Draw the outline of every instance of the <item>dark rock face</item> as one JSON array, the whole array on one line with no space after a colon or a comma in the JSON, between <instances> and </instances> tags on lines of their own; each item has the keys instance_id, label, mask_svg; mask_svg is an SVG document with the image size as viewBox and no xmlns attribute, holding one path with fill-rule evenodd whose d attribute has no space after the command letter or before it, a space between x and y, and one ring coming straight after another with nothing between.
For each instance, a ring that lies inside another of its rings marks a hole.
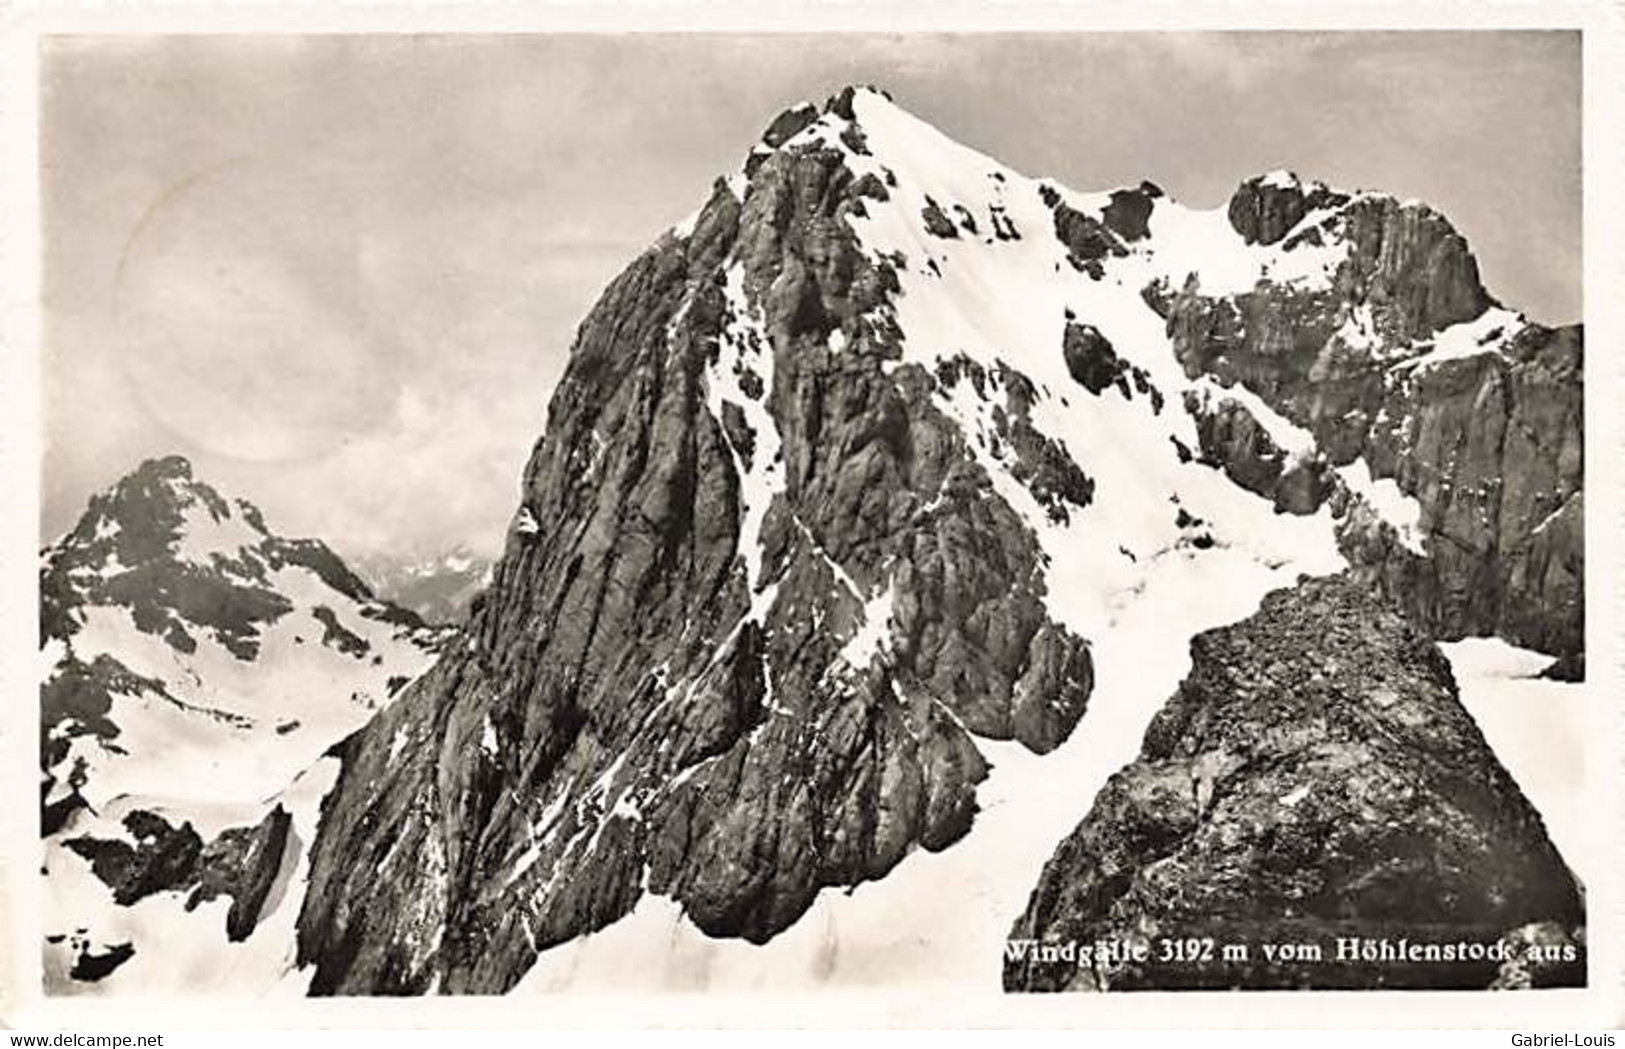
<instances>
[{"instance_id":1,"label":"dark rock face","mask_svg":"<svg viewBox=\"0 0 1625 1049\"><path fill-rule=\"evenodd\" d=\"M370 645L361 637L342 625L338 620L333 610L325 606L317 605L312 611L313 616L321 625L323 632L321 643L353 656L362 657L370 653Z\"/></svg>"},{"instance_id":2,"label":"dark rock face","mask_svg":"<svg viewBox=\"0 0 1625 1049\"><path fill-rule=\"evenodd\" d=\"M1064 330L1062 348L1068 371L1072 378L1092 394L1098 396L1113 386L1125 400L1132 400L1137 394L1149 396L1154 414L1160 414L1164 402L1162 394L1143 369L1118 357L1110 341L1093 325L1076 323L1069 317Z\"/></svg>"},{"instance_id":3,"label":"dark rock face","mask_svg":"<svg viewBox=\"0 0 1625 1049\"><path fill-rule=\"evenodd\" d=\"M1339 266L1332 292L1306 292L1274 283L1261 290L1265 302L1250 302L1251 296L1238 296L1236 303L1248 320L1249 348L1259 357L1277 355L1290 346L1319 352L1337 325L1336 303L1366 304L1374 311L1377 331L1394 337L1423 338L1439 329L1478 317L1494 302L1480 283L1476 262L1465 240L1444 217L1424 206L1399 202L1387 196L1352 198L1315 183L1312 187L1274 185L1255 177L1238 188L1229 205L1231 224L1249 243L1270 244L1281 242L1288 250L1335 236L1350 245L1349 257ZM1286 238L1306 219L1319 212L1326 217ZM1278 322L1253 334L1254 322L1272 319ZM1284 311L1296 311L1295 318L1278 316ZM1303 331L1308 316L1318 320Z\"/></svg>"},{"instance_id":4,"label":"dark rock face","mask_svg":"<svg viewBox=\"0 0 1625 1049\"><path fill-rule=\"evenodd\" d=\"M1154 209L1156 200L1164 196L1159 186L1149 182L1142 182L1138 188L1118 190L1111 193L1109 203L1103 210L1102 216L1106 226L1125 241L1131 243L1149 237L1149 220Z\"/></svg>"},{"instance_id":5,"label":"dark rock face","mask_svg":"<svg viewBox=\"0 0 1625 1049\"><path fill-rule=\"evenodd\" d=\"M116 739L122 730L107 717L112 708L112 696L119 693L136 694L144 687L156 691L162 691L154 682L134 674L110 656L98 654L90 663L75 659L66 661L60 672L41 686L41 767L48 770L63 761L68 752L70 739L75 735L93 735L107 743ZM53 736L48 730L57 725L70 726L64 734Z\"/></svg>"},{"instance_id":6,"label":"dark rock face","mask_svg":"<svg viewBox=\"0 0 1625 1049\"><path fill-rule=\"evenodd\" d=\"M130 812L122 822L136 843L85 836L67 840L65 846L91 861L93 874L112 889L115 903L127 907L154 893L191 891L186 906L189 911L202 902L225 894L233 899L225 928L229 941L245 940L256 926L261 909L282 867L292 821L288 812L279 804L255 827L228 828L206 845L188 822L176 827L159 815L141 810Z\"/></svg>"},{"instance_id":7,"label":"dark rock face","mask_svg":"<svg viewBox=\"0 0 1625 1049\"><path fill-rule=\"evenodd\" d=\"M1128 252L1118 237L1106 224L1061 202L1052 205L1055 223L1055 235L1068 249L1068 259L1075 268L1098 279L1103 273L1102 260L1111 257L1122 257Z\"/></svg>"},{"instance_id":8,"label":"dark rock face","mask_svg":"<svg viewBox=\"0 0 1625 1049\"><path fill-rule=\"evenodd\" d=\"M927 230L931 235L945 239L957 239L959 234L958 228L955 224L935 201L928 197L921 216Z\"/></svg>"},{"instance_id":9,"label":"dark rock face","mask_svg":"<svg viewBox=\"0 0 1625 1049\"><path fill-rule=\"evenodd\" d=\"M1045 613L1039 546L938 406L942 381L915 364L895 367L899 335L887 305L896 273L859 252L846 219L887 192L878 178L854 179L839 154L813 143L754 155L742 202L720 182L687 238L665 238L612 283L582 326L542 439L525 471L520 513L490 587L469 618L467 640L339 751L344 771L325 804L299 931L299 960L316 965L312 993L500 992L513 985L541 950L625 916L646 890L675 898L705 933L765 941L797 920L821 889L880 878L913 848L944 849L969 829L987 767L971 738L1016 739L1037 752L1056 747L1080 717L1092 680L1088 648ZM1065 471L1025 423L1020 375L981 376L1006 394L1002 440L1059 508L1087 501L1087 478Z\"/></svg>"},{"instance_id":10,"label":"dark rock face","mask_svg":"<svg viewBox=\"0 0 1625 1049\"><path fill-rule=\"evenodd\" d=\"M1287 453L1276 445L1268 432L1241 403L1227 399L1210 408L1200 405L1194 394L1186 394L1186 410L1197 420L1199 445L1204 461L1220 468L1238 485L1257 494L1273 497L1287 462Z\"/></svg>"},{"instance_id":11,"label":"dark rock face","mask_svg":"<svg viewBox=\"0 0 1625 1049\"><path fill-rule=\"evenodd\" d=\"M1432 570L1418 588L1390 587L1410 608L1451 635L1493 631L1559 657L1581 653L1584 648L1582 343L1579 329L1531 329L1502 355L1483 354L1422 369L1404 369L1388 391L1386 419L1372 425L1367 455L1375 470L1391 471L1401 489L1413 493L1423 506L1425 530L1440 540L1432 545Z\"/></svg>"},{"instance_id":12,"label":"dark rock face","mask_svg":"<svg viewBox=\"0 0 1625 1049\"><path fill-rule=\"evenodd\" d=\"M1387 197L1357 201L1345 211L1342 219L1344 235L1354 243L1350 260L1339 274L1340 289L1349 300L1370 302L1379 314L1396 317L1396 325L1406 336L1423 337L1436 330L1480 316L1493 302L1480 282L1476 262L1465 241L1443 217L1423 206L1406 206Z\"/></svg>"},{"instance_id":13,"label":"dark rock face","mask_svg":"<svg viewBox=\"0 0 1625 1049\"><path fill-rule=\"evenodd\" d=\"M1194 638L1192 671L1147 730L1140 758L1112 777L1081 826L1057 848L1010 939L1051 945L1111 943L1144 947L1149 956L1119 964L1006 957L1005 986L1011 990L1350 987L1482 987L1531 980L1528 945L1573 943L1583 918L1581 892L1548 839L1539 817L1489 750L1475 724L1458 702L1449 667L1429 638L1351 579L1333 576L1272 593L1254 618ZM1389 943L1510 945L1511 957L1376 962L1339 956L1339 938ZM1577 983L1584 969L1571 955L1567 964L1534 963L1547 982ZM1320 960L1268 958L1264 943L1319 945ZM1197 945L1181 954L1161 946L1189 938ZM1247 946L1246 958L1221 952L1224 944Z\"/></svg>"},{"instance_id":14,"label":"dark rock face","mask_svg":"<svg viewBox=\"0 0 1625 1049\"><path fill-rule=\"evenodd\" d=\"M980 364L962 354L940 360L934 371L936 393L950 394L963 382L974 389L976 398L987 402L1003 395L992 411L993 432L985 436L991 456L1010 463L1011 474L1030 491L1051 521L1065 523L1073 511L1084 508L1092 501L1094 484L1057 442L1039 432L1030 422L1030 410L1036 398L1032 382L1023 374L1003 364L990 372Z\"/></svg>"},{"instance_id":15,"label":"dark rock face","mask_svg":"<svg viewBox=\"0 0 1625 1049\"><path fill-rule=\"evenodd\" d=\"M252 934L270 892L287 861L293 817L279 803L257 826L226 829L201 852L197 873L197 887L187 901L188 908L221 895L231 896L232 903L227 915L227 939L234 942L245 940Z\"/></svg>"},{"instance_id":16,"label":"dark rock face","mask_svg":"<svg viewBox=\"0 0 1625 1049\"><path fill-rule=\"evenodd\" d=\"M1124 378L1129 366L1117 356L1109 340L1091 325L1068 322L1064 334L1063 351L1068 371L1074 379L1091 393L1097 395Z\"/></svg>"},{"instance_id":17,"label":"dark rock face","mask_svg":"<svg viewBox=\"0 0 1625 1049\"><path fill-rule=\"evenodd\" d=\"M1347 195L1334 193L1324 186L1316 183L1306 187L1295 179L1275 180L1265 176L1256 176L1242 183L1229 202L1228 213L1230 224L1248 244L1273 244L1279 242L1313 211L1322 208L1336 207L1349 202Z\"/></svg>"},{"instance_id":18,"label":"dark rock face","mask_svg":"<svg viewBox=\"0 0 1625 1049\"><path fill-rule=\"evenodd\" d=\"M112 889L116 903L128 906L153 893L184 888L194 879L203 843L189 823L175 829L160 817L144 811L136 811L125 817L124 824L137 843L134 847L122 841L79 838L66 842L69 848L90 860L94 874Z\"/></svg>"},{"instance_id":19,"label":"dark rock face","mask_svg":"<svg viewBox=\"0 0 1625 1049\"><path fill-rule=\"evenodd\" d=\"M784 111L771 123L762 136L762 143L771 149L777 149L816 120L820 114L818 107L810 104L804 104Z\"/></svg>"},{"instance_id":20,"label":"dark rock face","mask_svg":"<svg viewBox=\"0 0 1625 1049\"><path fill-rule=\"evenodd\" d=\"M1234 298L1207 298L1194 283L1176 294L1148 288L1147 301L1166 317L1168 332L1185 373L1247 388L1314 437L1321 470L1364 458L1376 479L1390 479L1420 503L1427 556L1421 559L1391 543L1379 549L1352 537L1344 543L1363 576L1445 637L1496 633L1520 644L1565 657L1583 652L1583 341L1580 327L1554 329L1532 324L1486 333L1492 351L1412 363L1433 348L1437 330L1481 316L1492 304L1464 241L1440 215L1420 206L1252 181L1240 188L1231 203L1232 224L1251 241L1277 242L1316 209L1337 208L1321 225L1351 244L1328 289L1269 283ZM1254 428L1229 409L1203 423L1205 453L1246 487L1274 493L1274 454L1258 446ZM1335 482L1299 477L1279 507L1305 513L1334 494ZM1345 328L1358 315L1369 319L1368 344L1351 343Z\"/></svg>"},{"instance_id":21,"label":"dark rock face","mask_svg":"<svg viewBox=\"0 0 1625 1049\"><path fill-rule=\"evenodd\" d=\"M1346 501L1350 493L1323 457L1297 457L1280 447L1244 404L1228 397L1209 404L1192 393L1186 393L1185 408L1196 422L1202 461L1221 470L1240 487L1271 499L1277 512L1305 515L1313 514L1339 492ZM1344 516L1344 507L1340 503L1337 516Z\"/></svg>"}]
</instances>

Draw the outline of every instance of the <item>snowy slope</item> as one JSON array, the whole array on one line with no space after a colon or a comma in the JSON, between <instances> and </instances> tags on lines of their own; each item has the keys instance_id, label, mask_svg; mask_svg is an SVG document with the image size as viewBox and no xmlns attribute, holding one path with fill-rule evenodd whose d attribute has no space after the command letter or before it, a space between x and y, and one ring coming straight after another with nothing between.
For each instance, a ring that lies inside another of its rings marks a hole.
<instances>
[{"instance_id":1,"label":"snowy slope","mask_svg":"<svg viewBox=\"0 0 1625 1049\"><path fill-rule=\"evenodd\" d=\"M40 655L43 713L42 764L49 936L47 978L58 989L187 986L204 977L230 981L255 959L282 961L297 904L301 843L312 839L328 748L366 722L429 664L451 635L375 598L321 543L275 536L250 503L226 500L194 478L183 460L152 461L96 498L74 531L45 552L42 579L44 634ZM219 897L187 912L180 892L160 892L121 907L68 840L135 841L123 820L133 812L153 813L208 840L230 826L255 826L280 803L295 819L283 873L250 943L226 945L221 917L230 901ZM71 981L66 974L82 953L131 942L135 955L96 983Z\"/></svg>"},{"instance_id":2,"label":"snowy slope","mask_svg":"<svg viewBox=\"0 0 1625 1049\"><path fill-rule=\"evenodd\" d=\"M1595 878L1606 860L1596 834L1597 822L1587 796L1588 693L1585 684L1552 680L1539 676L1552 664L1551 656L1516 647L1498 638L1472 638L1439 645L1452 667L1463 704L1474 717L1491 748L1544 819L1549 836L1582 882Z\"/></svg>"}]
</instances>

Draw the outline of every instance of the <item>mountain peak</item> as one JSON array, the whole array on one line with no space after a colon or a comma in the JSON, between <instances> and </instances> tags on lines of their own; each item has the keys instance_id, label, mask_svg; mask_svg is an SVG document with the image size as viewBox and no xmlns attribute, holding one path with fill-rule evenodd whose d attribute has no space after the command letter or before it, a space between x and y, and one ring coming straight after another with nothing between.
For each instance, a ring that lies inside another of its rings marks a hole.
<instances>
[{"instance_id":1,"label":"mountain peak","mask_svg":"<svg viewBox=\"0 0 1625 1049\"><path fill-rule=\"evenodd\" d=\"M1277 189L1311 192L1317 189L1325 190L1329 188L1326 184L1317 180L1305 180L1294 170L1279 168L1248 178L1245 182Z\"/></svg>"},{"instance_id":2,"label":"mountain peak","mask_svg":"<svg viewBox=\"0 0 1625 1049\"><path fill-rule=\"evenodd\" d=\"M857 104L860 99L867 102L887 104L896 107L895 99L889 92L873 84L849 84L828 98L824 105L824 112L835 114L849 120L857 119Z\"/></svg>"},{"instance_id":3,"label":"mountain peak","mask_svg":"<svg viewBox=\"0 0 1625 1049\"><path fill-rule=\"evenodd\" d=\"M996 164L943 134L929 123L898 104L888 91L873 85L848 85L826 99L821 106L805 100L784 110L772 120L746 162L746 175L753 174L763 157L788 145L810 145L822 138L831 144L838 142L856 155L869 155L868 141L878 134L887 146L881 152L890 154L932 143L937 150L945 146L979 158L979 163Z\"/></svg>"},{"instance_id":4,"label":"mountain peak","mask_svg":"<svg viewBox=\"0 0 1625 1049\"><path fill-rule=\"evenodd\" d=\"M48 840L43 874L70 887L50 898L46 980L70 984L118 975L128 987L183 971L189 987L210 965L176 957L246 937L256 926L278 872L291 870L303 841L314 838L324 753L397 697L456 636L380 599L317 539L285 539L269 532L252 504L224 496L196 478L184 457L151 458L92 499L76 528L44 551L40 575L40 830ZM222 909L197 906L222 894L232 897L223 935L197 935Z\"/></svg>"},{"instance_id":5,"label":"mountain peak","mask_svg":"<svg viewBox=\"0 0 1625 1049\"><path fill-rule=\"evenodd\" d=\"M381 600L321 540L289 539L271 533L250 502L227 498L194 476L189 462L178 455L149 459L90 501L76 528L44 550L40 575L41 650L61 681L62 696L47 690L46 712L67 727L47 741L43 765L60 785L71 783L69 751L89 765L124 759L129 743L75 748L79 734L110 742L119 735L116 725L84 716L85 675L100 689L134 697L138 684L182 713L197 714L232 747L248 739L240 734L252 724L279 725L278 740L297 730L273 707L294 702L279 694L260 696L251 670L267 647L272 661L292 659L295 651L322 649L340 677L361 683L337 693L343 723L350 728L392 696L406 678L384 688L403 665L416 670L450 638L449 632L428 627L412 612ZM99 694L93 706L111 709L113 698ZM175 678L175 663L192 672ZM255 786L275 785L275 775ZM252 692L253 704L237 705Z\"/></svg>"},{"instance_id":6,"label":"mountain peak","mask_svg":"<svg viewBox=\"0 0 1625 1049\"><path fill-rule=\"evenodd\" d=\"M193 479L193 466L186 457L178 454L173 454L144 460L129 476L134 477L142 476L160 479L171 479L189 481Z\"/></svg>"},{"instance_id":7,"label":"mountain peak","mask_svg":"<svg viewBox=\"0 0 1625 1049\"><path fill-rule=\"evenodd\" d=\"M239 600L221 595L262 594L277 571L292 566L312 572L324 585L356 602L373 601L373 591L321 540L285 538L270 531L257 507L242 498L229 499L195 476L187 459L175 455L145 460L136 469L93 498L72 531L46 550L42 589L42 636L73 633L74 610L103 600L124 601L135 595L154 608L143 612L142 621L155 629L172 618L157 611L158 594L188 606L174 611L183 620L195 620L214 631L225 607ZM409 626L422 626L412 614L396 608L388 613Z\"/></svg>"},{"instance_id":8,"label":"mountain peak","mask_svg":"<svg viewBox=\"0 0 1625 1049\"><path fill-rule=\"evenodd\" d=\"M131 503L156 503L181 515L192 507L202 506L218 518L229 514L229 507L216 489L198 479L189 460L178 454L147 459L113 485L109 492L116 506Z\"/></svg>"},{"instance_id":9,"label":"mountain peak","mask_svg":"<svg viewBox=\"0 0 1625 1049\"><path fill-rule=\"evenodd\" d=\"M213 493L213 488L196 480L191 462L179 454L146 459L112 486L111 492L122 500L158 500L178 505L188 505L198 497L207 498L204 492Z\"/></svg>"},{"instance_id":10,"label":"mountain peak","mask_svg":"<svg viewBox=\"0 0 1625 1049\"><path fill-rule=\"evenodd\" d=\"M259 510L244 500L228 501L217 489L197 478L189 461L180 455L149 458L104 491L92 497L84 514L64 542L65 546L90 547L107 544L126 566L175 555L187 534L226 526L232 528L243 542L256 543L269 535Z\"/></svg>"}]
</instances>

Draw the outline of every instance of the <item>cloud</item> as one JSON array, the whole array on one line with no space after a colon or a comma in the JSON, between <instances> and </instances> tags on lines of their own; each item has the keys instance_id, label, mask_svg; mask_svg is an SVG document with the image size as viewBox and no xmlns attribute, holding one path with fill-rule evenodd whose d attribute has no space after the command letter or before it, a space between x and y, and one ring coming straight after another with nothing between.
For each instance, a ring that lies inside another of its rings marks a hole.
<instances>
[{"instance_id":1,"label":"cloud","mask_svg":"<svg viewBox=\"0 0 1625 1049\"><path fill-rule=\"evenodd\" d=\"M203 475L264 505L273 522L359 552L498 540L577 326L605 283L665 228L692 210L784 105L825 96L849 80L876 81L951 134L1020 168L1087 189L1152 179L1201 204L1219 204L1243 175L1277 165L1426 198L1450 215L1472 238L1493 291L1549 319L1569 320L1579 308L1578 46L1550 34L867 34L850 35L55 38L42 67L47 429L44 530L67 528L89 494L152 453L191 454Z\"/></svg>"}]
</instances>

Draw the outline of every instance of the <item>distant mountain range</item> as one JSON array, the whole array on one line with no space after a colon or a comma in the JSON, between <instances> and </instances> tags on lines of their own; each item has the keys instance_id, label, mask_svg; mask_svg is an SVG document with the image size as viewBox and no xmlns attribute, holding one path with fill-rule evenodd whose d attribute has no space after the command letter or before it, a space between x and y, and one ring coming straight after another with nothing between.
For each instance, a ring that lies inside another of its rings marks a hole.
<instances>
[{"instance_id":1,"label":"distant mountain range","mask_svg":"<svg viewBox=\"0 0 1625 1049\"><path fill-rule=\"evenodd\" d=\"M427 622L438 624L455 624L464 619L475 596L490 582L491 558L478 555L463 545L441 554L402 559L376 554L355 558L353 562L357 571L380 598L416 612Z\"/></svg>"}]
</instances>

